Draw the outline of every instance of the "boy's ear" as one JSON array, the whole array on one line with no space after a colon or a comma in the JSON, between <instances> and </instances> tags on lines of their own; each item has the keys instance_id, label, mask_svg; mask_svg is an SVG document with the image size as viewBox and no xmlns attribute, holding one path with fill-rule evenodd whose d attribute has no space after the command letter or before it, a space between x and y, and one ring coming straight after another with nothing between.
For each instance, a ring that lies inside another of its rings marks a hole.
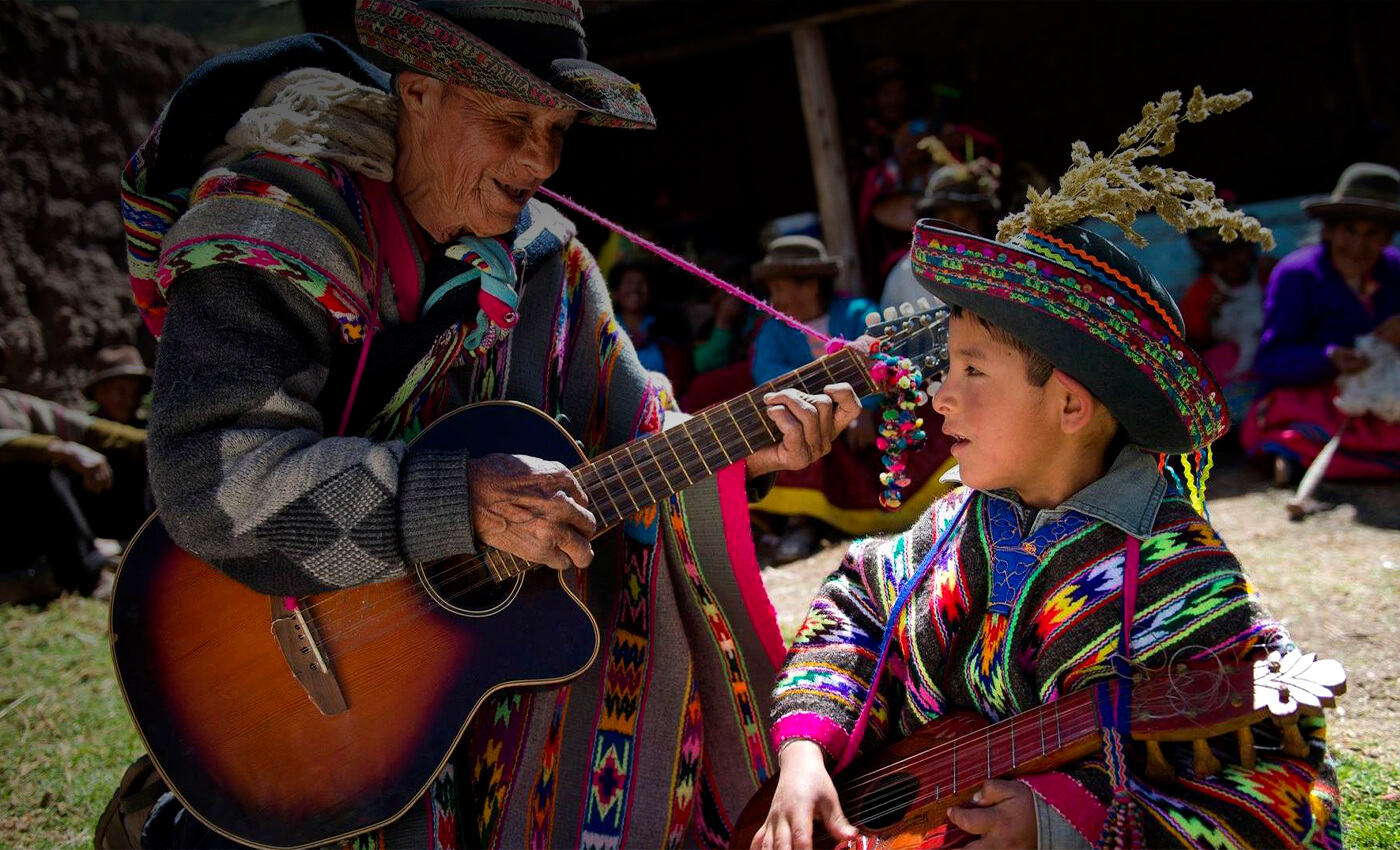
<instances>
[{"instance_id":1,"label":"boy's ear","mask_svg":"<svg viewBox=\"0 0 1400 850\"><path fill-rule=\"evenodd\" d=\"M1052 391L1055 391L1061 430L1067 434L1081 433L1092 423L1095 411L1099 404L1091 392L1080 382L1057 368L1052 372Z\"/></svg>"}]
</instances>

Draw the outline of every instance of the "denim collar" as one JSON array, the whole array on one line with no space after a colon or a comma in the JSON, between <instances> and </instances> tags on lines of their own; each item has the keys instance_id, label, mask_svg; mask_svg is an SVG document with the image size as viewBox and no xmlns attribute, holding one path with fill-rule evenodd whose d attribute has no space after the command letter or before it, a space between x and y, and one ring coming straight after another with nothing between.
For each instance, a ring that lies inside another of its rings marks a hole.
<instances>
[{"instance_id":1,"label":"denim collar","mask_svg":"<svg viewBox=\"0 0 1400 850\"><path fill-rule=\"evenodd\" d=\"M1128 445L1121 450L1104 476L1092 482L1054 508L1038 511L1024 506L1015 492L1009 489L985 491L988 496L1010 503L1017 511L1021 527L1029 534L1073 511L1109 524L1134 537L1144 540L1151 535L1159 508L1166 494L1166 481L1158 471L1156 461L1139 446ZM943 484L961 485L960 468L955 466L940 478Z\"/></svg>"}]
</instances>

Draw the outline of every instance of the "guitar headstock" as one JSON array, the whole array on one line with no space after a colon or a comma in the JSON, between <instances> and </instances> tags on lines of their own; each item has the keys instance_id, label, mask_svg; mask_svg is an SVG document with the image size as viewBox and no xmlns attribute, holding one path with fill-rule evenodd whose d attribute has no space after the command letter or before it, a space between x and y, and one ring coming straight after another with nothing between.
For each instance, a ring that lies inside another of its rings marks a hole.
<instances>
[{"instance_id":1,"label":"guitar headstock","mask_svg":"<svg viewBox=\"0 0 1400 850\"><path fill-rule=\"evenodd\" d=\"M1209 775L1219 768L1219 763L1210 752L1206 739L1232 732L1238 737L1242 763L1252 767L1254 759L1251 725L1271 717L1282 733L1284 753L1298 758L1307 755L1308 747L1297 727L1300 716L1322 714L1322 708L1335 706L1335 697L1346 690L1345 672L1338 662L1295 649L1287 653L1271 652L1265 656L1228 665L1214 658L1173 665L1141 683L1135 683L1131 726L1133 739L1148 742L1148 773L1158 779L1169 779L1173 771L1162 756L1159 741L1191 741L1195 749L1196 772Z\"/></svg>"},{"instance_id":2,"label":"guitar headstock","mask_svg":"<svg viewBox=\"0 0 1400 850\"><path fill-rule=\"evenodd\" d=\"M883 314L871 311L866 318L866 335L881 340L881 350L888 354L910 358L920 367L926 381L934 380L947 370L947 322L949 311L945 306L932 307L926 298L919 298L917 304L905 302L898 307L886 308Z\"/></svg>"}]
</instances>

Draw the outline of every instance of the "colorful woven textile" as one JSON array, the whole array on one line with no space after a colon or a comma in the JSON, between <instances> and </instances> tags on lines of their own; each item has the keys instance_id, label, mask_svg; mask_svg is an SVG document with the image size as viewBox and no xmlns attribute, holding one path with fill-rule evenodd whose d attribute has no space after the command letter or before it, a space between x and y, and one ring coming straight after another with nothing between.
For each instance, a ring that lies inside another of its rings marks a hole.
<instances>
[{"instance_id":1,"label":"colorful woven textile","mask_svg":"<svg viewBox=\"0 0 1400 850\"><path fill-rule=\"evenodd\" d=\"M997 518L988 495L960 488L939 501L916 526L900 536L858 542L820 591L782 669L775 695L774 744L793 738L812 739L838 759L861 716L889 608L905 578L915 570L966 499L972 500L965 519L902 611L886 674L878 685L862 746L873 748L954 710L972 710L994 722L1114 676L1110 660L1120 644L1125 533L1105 523L1080 516L1073 526L1054 528L1045 544L1012 594L1008 614L993 610L994 551L1023 541ZM1191 771L1191 746L1172 744L1165 748L1182 781L1158 787L1134 772L1127 784L1141 817L1147 847L1340 847L1337 787L1326 761L1321 718L1302 721L1312 752L1306 760L1263 756L1253 771L1240 767L1233 743L1215 750L1228 767L1210 778ZM1240 567L1205 520L1174 495L1162 503L1153 531L1141 545L1138 611L1132 631L1132 658L1149 667L1206 653L1235 656L1260 648L1288 646L1287 634L1261 610ZM1034 786L1061 811L1083 809L1087 799L1107 809L1115 787L1102 755L1049 775L1061 779ZM1266 749L1280 739L1271 724L1258 724L1253 732ZM1055 785L1084 797L1051 797Z\"/></svg>"},{"instance_id":2,"label":"colorful woven textile","mask_svg":"<svg viewBox=\"0 0 1400 850\"><path fill-rule=\"evenodd\" d=\"M1157 280L1105 240L1080 228L1066 227L1053 234L1023 232L1004 244L960 231L943 230L924 220L916 227L911 255L915 272L939 298L972 311L1005 328L1090 389L1106 405L1136 443L1156 452L1187 453L1219 438L1230 424L1224 397L1206 365L1184 341L1181 315Z\"/></svg>"}]
</instances>

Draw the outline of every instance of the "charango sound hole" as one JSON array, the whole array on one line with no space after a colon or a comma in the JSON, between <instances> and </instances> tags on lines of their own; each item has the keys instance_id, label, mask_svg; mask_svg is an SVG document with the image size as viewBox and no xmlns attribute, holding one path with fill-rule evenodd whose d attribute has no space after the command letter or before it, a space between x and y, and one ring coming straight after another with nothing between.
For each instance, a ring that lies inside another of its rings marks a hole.
<instances>
[{"instance_id":1,"label":"charango sound hole","mask_svg":"<svg viewBox=\"0 0 1400 850\"><path fill-rule=\"evenodd\" d=\"M429 595L442 607L465 616L488 616L508 606L518 593L525 578L524 574L498 580L490 569L484 557L479 555L461 559L453 559L418 567L419 578Z\"/></svg>"},{"instance_id":2,"label":"charango sound hole","mask_svg":"<svg viewBox=\"0 0 1400 850\"><path fill-rule=\"evenodd\" d=\"M907 813L915 800L919 786L918 778L908 773L893 773L877 781L869 791L859 797L853 822L863 830L881 830L899 823Z\"/></svg>"}]
</instances>

